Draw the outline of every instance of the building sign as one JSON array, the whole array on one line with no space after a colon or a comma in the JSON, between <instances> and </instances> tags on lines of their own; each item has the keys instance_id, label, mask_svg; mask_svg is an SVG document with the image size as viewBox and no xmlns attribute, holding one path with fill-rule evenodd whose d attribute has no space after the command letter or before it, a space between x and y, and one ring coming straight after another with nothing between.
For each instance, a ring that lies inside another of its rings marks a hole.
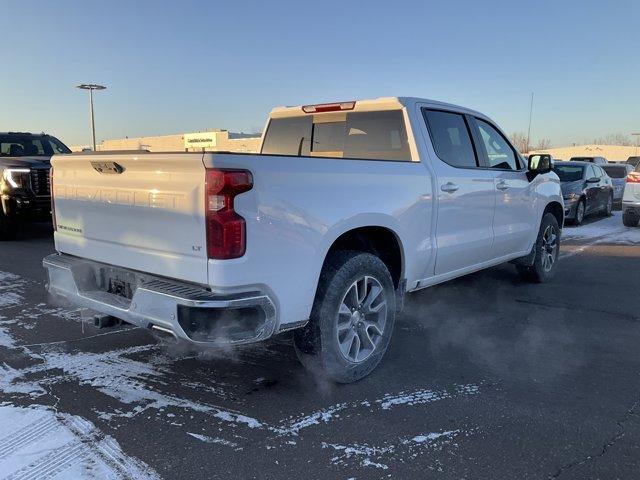
<instances>
[{"instance_id":1,"label":"building sign","mask_svg":"<svg viewBox=\"0 0 640 480\"><path fill-rule=\"evenodd\" d=\"M184 145L185 149L194 149L198 150L203 149L209 149L217 147L217 132L202 132L200 133L196 133L184 134Z\"/></svg>"}]
</instances>

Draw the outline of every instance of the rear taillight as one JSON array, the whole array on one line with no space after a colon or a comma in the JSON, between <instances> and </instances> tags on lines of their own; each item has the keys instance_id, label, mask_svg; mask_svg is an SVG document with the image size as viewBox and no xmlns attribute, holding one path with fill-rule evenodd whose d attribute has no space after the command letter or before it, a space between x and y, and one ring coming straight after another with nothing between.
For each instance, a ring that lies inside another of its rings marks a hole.
<instances>
[{"instance_id":1,"label":"rear taillight","mask_svg":"<svg viewBox=\"0 0 640 480\"><path fill-rule=\"evenodd\" d=\"M627 177L627 183L640 183L640 172L630 172Z\"/></svg>"},{"instance_id":2,"label":"rear taillight","mask_svg":"<svg viewBox=\"0 0 640 480\"><path fill-rule=\"evenodd\" d=\"M234 199L237 195L250 190L253 186L253 181L251 173L245 170L206 169L205 192L206 227L208 259L231 259L243 256L246 250L246 226L245 219L234 211Z\"/></svg>"},{"instance_id":3,"label":"rear taillight","mask_svg":"<svg viewBox=\"0 0 640 480\"><path fill-rule=\"evenodd\" d=\"M54 231L57 231L57 224L55 212L54 191L54 183L53 172L54 170L52 166L49 171L49 187L50 191L51 211L53 227Z\"/></svg>"}]
</instances>

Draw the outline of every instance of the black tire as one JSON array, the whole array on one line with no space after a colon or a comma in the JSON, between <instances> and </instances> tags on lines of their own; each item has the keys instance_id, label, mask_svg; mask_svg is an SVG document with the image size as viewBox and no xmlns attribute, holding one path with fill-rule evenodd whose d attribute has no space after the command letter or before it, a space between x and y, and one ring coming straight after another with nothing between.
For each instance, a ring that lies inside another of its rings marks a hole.
<instances>
[{"instance_id":1,"label":"black tire","mask_svg":"<svg viewBox=\"0 0 640 480\"><path fill-rule=\"evenodd\" d=\"M15 239L17 231L16 227L15 222L8 218L0 211L0 241L12 240Z\"/></svg>"},{"instance_id":2,"label":"black tire","mask_svg":"<svg viewBox=\"0 0 640 480\"><path fill-rule=\"evenodd\" d=\"M312 372L338 383L349 383L357 381L368 375L380 362L389 344L393 330L396 311L394 285L390 274L385 264L377 257L368 253L352 251L339 251L329 255L322 271L309 323L303 328L295 331L294 338L295 350L302 364ZM371 304L376 308L381 307L379 312L372 312L364 305L369 299L369 292L372 297ZM360 303L359 307L348 308L353 298ZM358 300L360 290L364 292L363 301ZM348 352L342 353L347 343L349 347ZM346 357L354 351L353 360ZM385 308L383 313L381 305L385 302ZM352 296L355 284L355 297ZM369 344L370 350L363 347ZM339 314L342 306L343 313ZM342 334L343 341L339 342Z\"/></svg>"},{"instance_id":3,"label":"black tire","mask_svg":"<svg viewBox=\"0 0 640 480\"><path fill-rule=\"evenodd\" d=\"M573 225L577 226L581 225L583 221L586 214L586 203L584 199L580 199L577 208L576 206L576 211L575 216L573 220ZM580 208L582 212L580 215Z\"/></svg>"},{"instance_id":4,"label":"black tire","mask_svg":"<svg viewBox=\"0 0 640 480\"><path fill-rule=\"evenodd\" d=\"M536 242L534 246L535 256L532 266L525 266L519 265L516 267L521 276L526 280L535 283L544 283L550 281L555 274L560 247L560 242L561 232L556 217L550 213L546 213L542 219L540 228ZM546 237L550 230L555 236L553 252L550 252L548 243L551 239ZM552 260L549 268L549 256L551 256Z\"/></svg>"},{"instance_id":5,"label":"black tire","mask_svg":"<svg viewBox=\"0 0 640 480\"><path fill-rule=\"evenodd\" d=\"M640 217L633 214L627 213L623 213L622 219L623 221L623 225L627 227L637 227L640 221Z\"/></svg>"},{"instance_id":6,"label":"black tire","mask_svg":"<svg viewBox=\"0 0 640 480\"><path fill-rule=\"evenodd\" d=\"M612 216L613 206L613 195L612 193L609 197L605 206L604 213L605 216L608 217Z\"/></svg>"}]
</instances>

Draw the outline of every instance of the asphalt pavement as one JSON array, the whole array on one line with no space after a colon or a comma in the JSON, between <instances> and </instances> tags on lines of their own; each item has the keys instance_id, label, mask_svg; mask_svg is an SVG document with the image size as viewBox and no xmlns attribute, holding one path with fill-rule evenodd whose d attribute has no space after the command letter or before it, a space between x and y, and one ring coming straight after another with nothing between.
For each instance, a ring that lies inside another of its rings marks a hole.
<instances>
[{"instance_id":1,"label":"asphalt pavement","mask_svg":"<svg viewBox=\"0 0 640 480\"><path fill-rule=\"evenodd\" d=\"M613 218L594 218L581 227L567 227L557 277L546 285L523 283L512 266L504 265L409 295L384 361L372 375L353 385L334 385L306 371L298 362L290 344L272 341L261 345L224 351L193 351L158 339L148 332L126 326L100 330L82 321L83 313L69 306L49 304L41 259L54 250L49 226L32 226L16 241L0 244L0 478L161 478L166 479L261 478L350 479L384 478L501 479L640 478L640 229L625 229L618 212Z\"/></svg>"}]
</instances>

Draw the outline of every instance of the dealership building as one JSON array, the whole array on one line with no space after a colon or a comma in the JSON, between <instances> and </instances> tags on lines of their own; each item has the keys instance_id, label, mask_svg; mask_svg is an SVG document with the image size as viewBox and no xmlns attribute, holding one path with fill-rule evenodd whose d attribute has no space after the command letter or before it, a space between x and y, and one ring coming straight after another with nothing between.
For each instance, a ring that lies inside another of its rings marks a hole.
<instances>
[{"instance_id":1,"label":"dealership building","mask_svg":"<svg viewBox=\"0 0 640 480\"><path fill-rule=\"evenodd\" d=\"M100 151L127 150L146 150L154 152L165 151L222 151L255 153L259 152L261 134L232 133L226 130L212 129L207 131L180 134L104 140L99 143L96 149ZM74 146L70 148L75 151L89 150L91 146Z\"/></svg>"}]
</instances>

